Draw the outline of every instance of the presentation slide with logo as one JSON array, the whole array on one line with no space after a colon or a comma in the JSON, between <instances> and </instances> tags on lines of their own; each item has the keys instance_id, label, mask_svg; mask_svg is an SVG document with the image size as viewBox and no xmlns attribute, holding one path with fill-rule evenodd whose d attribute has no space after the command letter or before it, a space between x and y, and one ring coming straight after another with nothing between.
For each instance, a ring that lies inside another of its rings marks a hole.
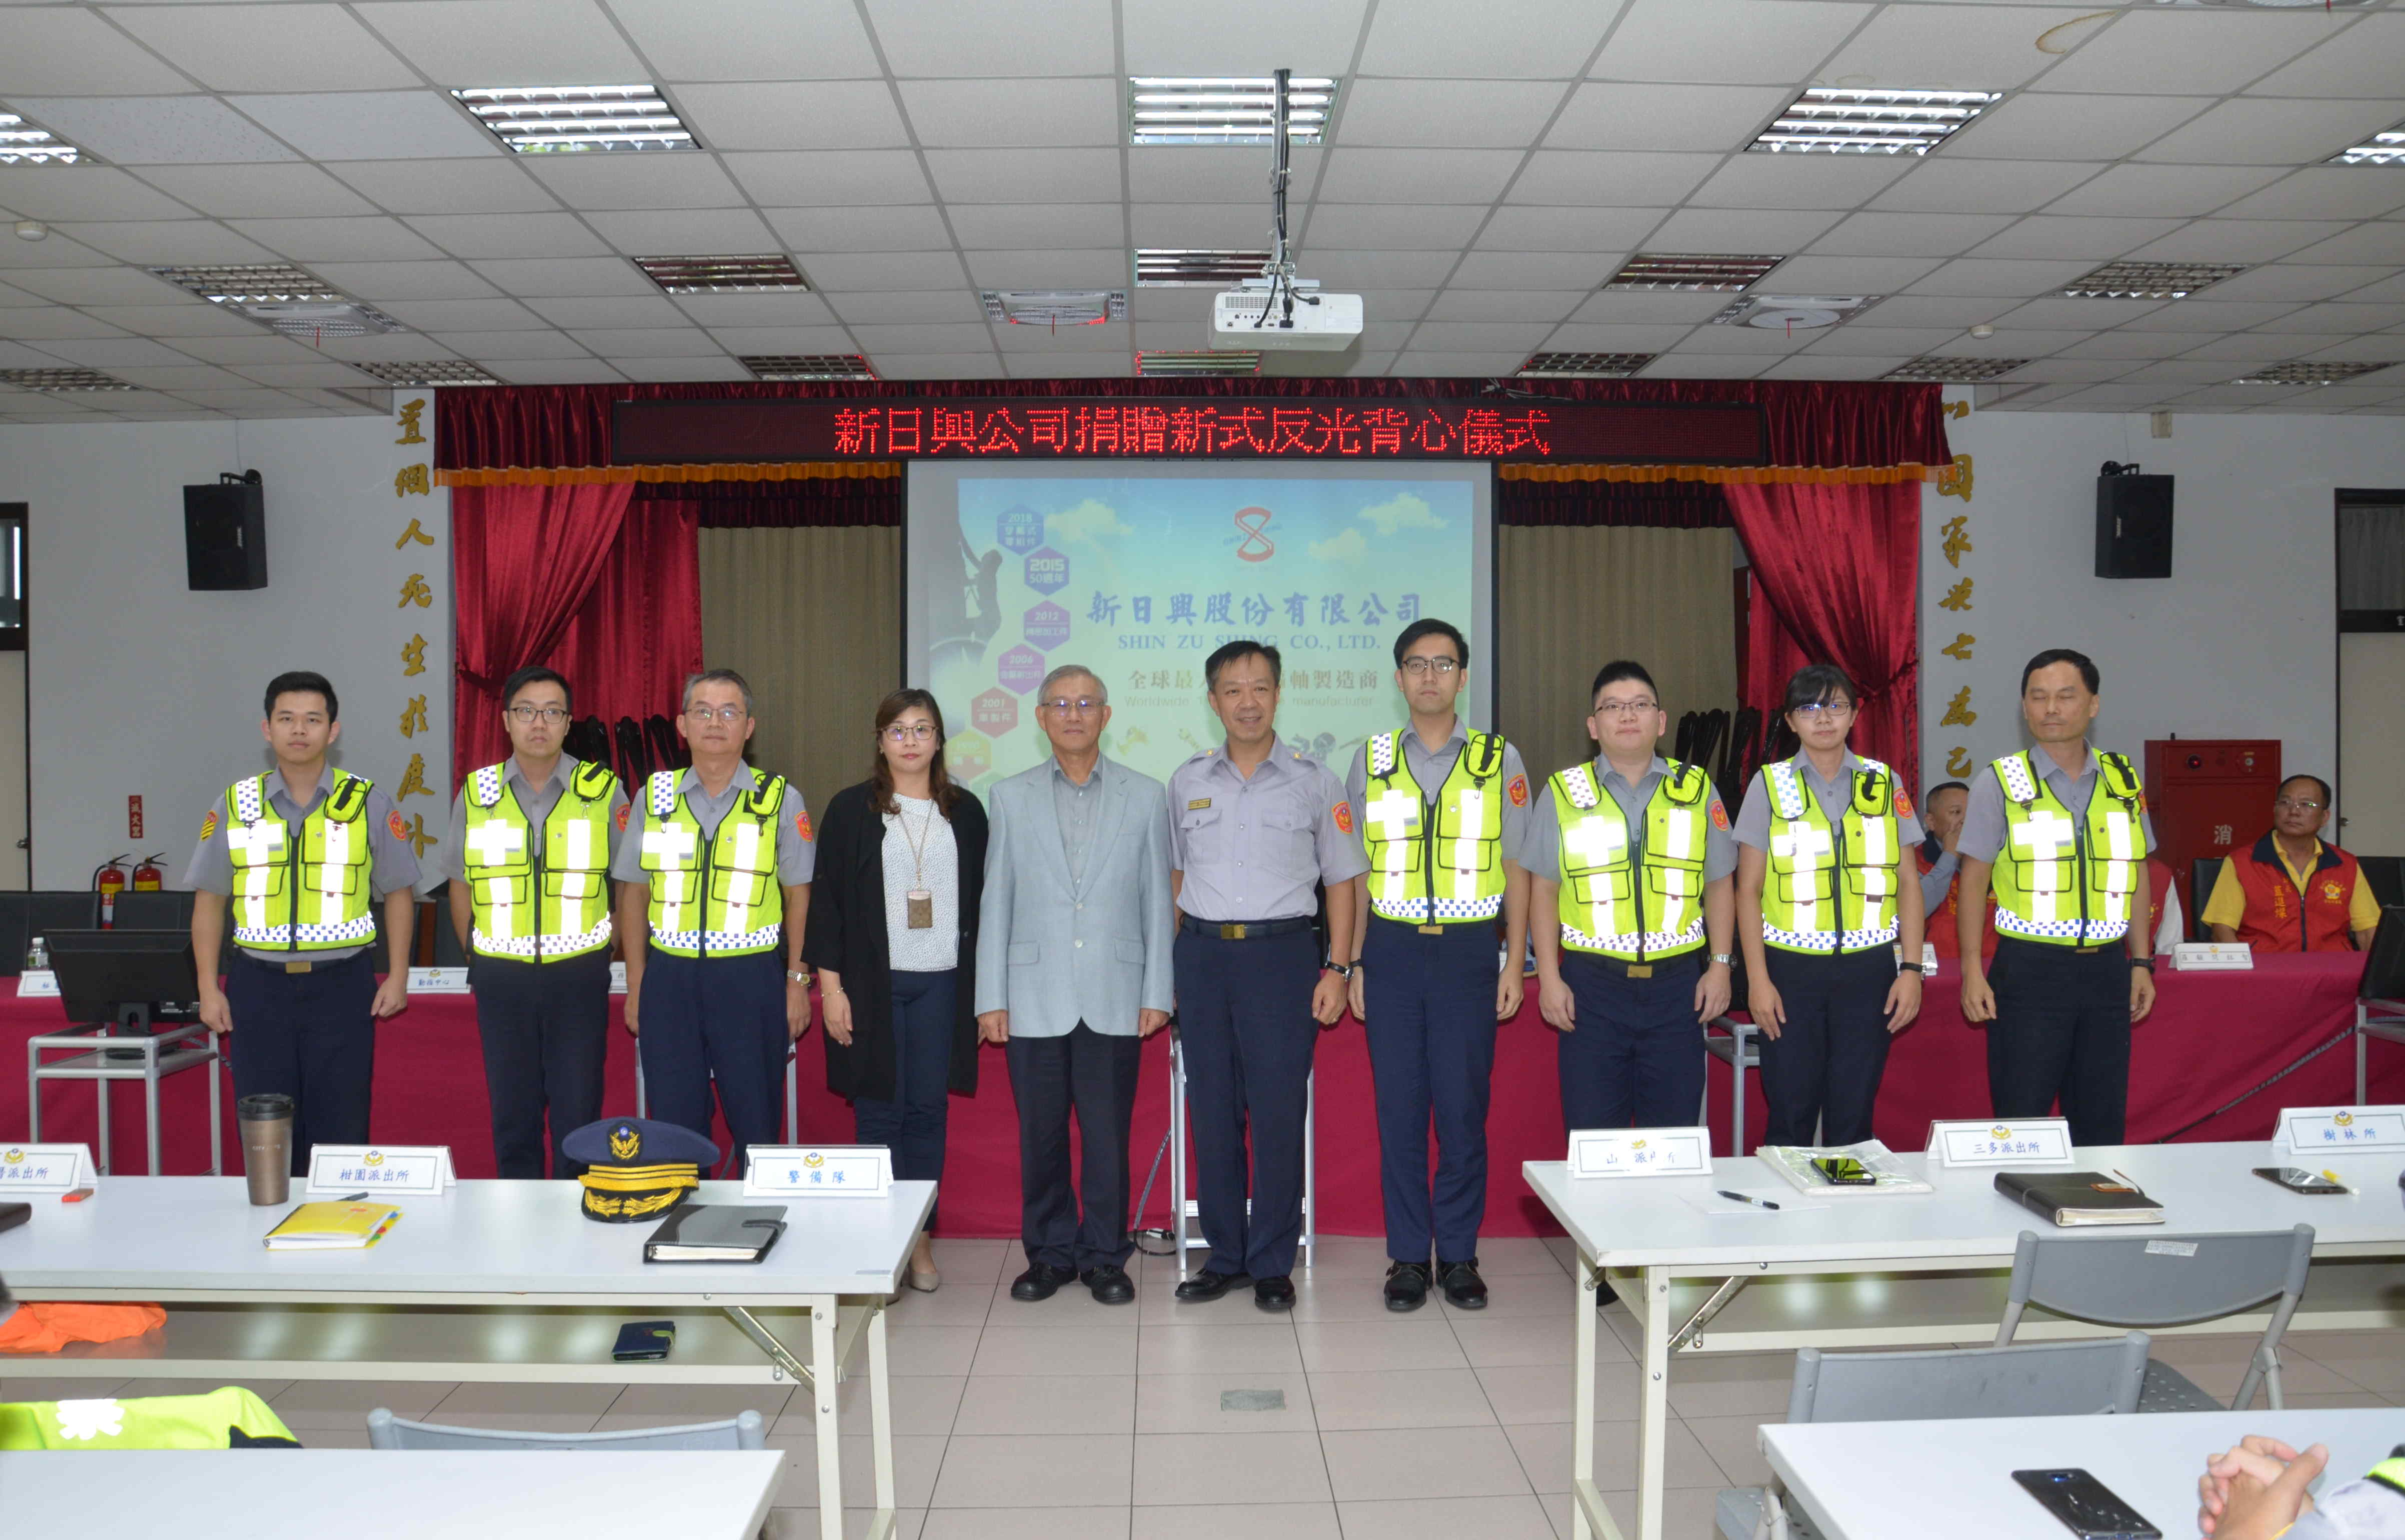
<instances>
[{"instance_id":1,"label":"presentation slide with logo","mask_svg":"<svg viewBox=\"0 0 2405 1540\"><path fill-rule=\"evenodd\" d=\"M1035 718L1036 688L1049 669L1068 662L1090 666L1105 683L1113 717L1103 742L1106 754L1159 778L1222 736L1205 700L1203 661L1223 642L1252 637L1283 653L1280 737L1339 770L1362 738L1407 720L1394 679L1393 639L1413 619L1442 618L1470 637L1473 657L1460 712L1473 725L1486 722L1490 676L1491 469L1484 464L1293 469L1112 462L1083 472L1059 466L997 468L915 462L907 468L906 660L908 679L934 691L946 714L950 772L961 783L978 788L1038 763L1051 752Z\"/></svg>"}]
</instances>

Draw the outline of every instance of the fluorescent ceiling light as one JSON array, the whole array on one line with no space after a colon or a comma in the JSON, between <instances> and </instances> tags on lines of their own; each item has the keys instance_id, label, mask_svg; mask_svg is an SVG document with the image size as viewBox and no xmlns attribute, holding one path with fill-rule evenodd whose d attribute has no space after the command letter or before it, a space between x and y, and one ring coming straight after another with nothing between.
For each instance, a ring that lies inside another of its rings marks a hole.
<instances>
[{"instance_id":1,"label":"fluorescent ceiling light","mask_svg":"<svg viewBox=\"0 0 2405 1540\"><path fill-rule=\"evenodd\" d=\"M738 359L760 380L769 382L837 381L865 381L877 378L864 356L855 354L795 355L743 356Z\"/></svg>"},{"instance_id":2,"label":"fluorescent ceiling light","mask_svg":"<svg viewBox=\"0 0 2405 1540\"><path fill-rule=\"evenodd\" d=\"M1809 87L1747 147L1750 152L1924 155L2003 97L2001 92L1841 87Z\"/></svg>"},{"instance_id":3,"label":"fluorescent ceiling light","mask_svg":"<svg viewBox=\"0 0 2405 1540\"><path fill-rule=\"evenodd\" d=\"M1624 377L1637 373L1658 356L1653 353L1542 352L1531 355L1517 372L1520 378L1604 378Z\"/></svg>"},{"instance_id":4,"label":"fluorescent ceiling light","mask_svg":"<svg viewBox=\"0 0 2405 1540\"><path fill-rule=\"evenodd\" d=\"M77 164L84 158L84 152L77 147L63 142L47 131L35 126L17 114L0 109L0 164Z\"/></svg>"},{"instance_id":5,"label":"fluorescent ceiling light","mask_svg":"<svg viewBox=\"0 0 2405 1540\"><path fill-rule=\"evenodd\" d=\"M219 304L283 302L347 302L348 295L301 269L287 263L151 266L148 271L170 283Z\"/></svg>"},{"instance_id":6,"label":"fluorescent ceiling light","mask_svg":"<svg viewBox=\"0 0 2405 1540\"><path fill-rule=\"evenodd\" d=\"M2246 271L2246 264L2196 263L2120 260L2105 263L2060 289L2065 298L2176 300Z\"/></svg>"},{"instance_id":7,"label":"fluorescent ceiling light","mask_svg":"<svg viewBox=\"0 0 2405 1540\"><path fill-rule=\"evenodd\" d=\"M1274 132L1274 83L1271 77L1137 77L1129 78L1130 143L1133 145L1234 145L1269 143ZM1318 144L1323 137L1336 91L1335 80L1318 77L1292 77L1287 84L1287 137L1290 144Z\"/></svg>"},{"instance_id":8,"label":"fluorescent ceiling light","mask_svg":"<svg viewBox=\"0 0 2405 1540\"><path fill-rule=\"evenodd\" d=\"M1259 278L1272 257L1268 250L1209 250L1165 248L1139 248L1135 254L1136 283L1140 287L1225 287L1244 280Z\"/></svg>"},{"instance_id":9,"label":"fluorescent ceiling light","mask_svg":"<svg viewBox=\"0 0 2405 1540\"><path fill-rule=\"evenodd\" d=\"M1137 374L1142 377L1197 376L1222 377L1252 376L1259 373L1261 355L1258 351L1179 350L1149 350L1137 353Z\"/></svg>"},{"instance_id":10,"label":"fluorescent ceiling light","mask_svg":"<svg viewBox=\"0 0 2405 1540\"><path fill-rule=\"evenodd\" d=\"M2349 147L2325 163L2344 164L2405 165L2405 123L2375 134L2369 143Z\"/></svg>"},{"instance_id":11,"label":"fluorescent ceiling light","mask_svg":"<svg viewBox=\"0 0 2405 1540\"><path fill-rule=\"evenodd\" d=\"M1103 324L1126 318L1127 294L1124 290L1086 289L1044 291L980 291L980 301L988 320L1009 324L1058 327Z\"/></svg>"},{"instance_id":12,"label":"fluorescent ceiling light","mask_svg":"<svg viewBox=\"0 0 2405 1540\"><path fill-rule=\"evenodd\" d=\"M2362 362L2312 361L2286 363L2252 371L2229 383L2243 385L2320 385L2339 384L2396 366L2397 360Z\"/></svg>"},{"instance_id":13,"label":"fluorescent ceiling light","mask_svg":"<svg viewBox=\"0 0 2405 1540\"><path fill-rule=\"evenodd\" d=\"M1968 383L1990 380L2022 367L2032 360L2025 358L1980 358L1925 356L1904 362L1880 376L1882 380L1895 382L1943 382Z\"/></svg>"},{"instance_id":14,"label":"fluorescent ceiling light","mask_svg":"<svg viewBox=\"0 0 2405 1540\"><path fill-rule=\"evenodd\" d=\"M1783 256L1638 253L1601 286L1604 290L1644 291L1742 292L1787 259Z\"/></svg>"},{"instance_id":15,"label":"fluorescent ceiling light","mask_svg":"<svg viewBox=\"0 0 2405 1540\"><path fill-rule=\"evenodd\" d=\"M35 391L70 392L132 391L136 387L91 368L50 368L0 369L0 383Z\"/></svg>"},{"instance_id":16,"label":"fluorescent ceiling light","mask_svg":"<svg viewBox=\"0 0 2405 1540\"><path fill-rule=\"evenodd\" d=\"M692 134L652 83L626 85L467 88L451 93L510 149L519 154L674 150L699 148Z\"/></svg>"},{"instance_id":17,"label":"fluorescent ceiling light","mask_svg":"<svg viewBox=\"0 0 2405 1540\"><path fill-rule=\"evenodd\" d=\"M808 284L788 258L780 254L727 257L640 257L632 259L665 293L682 294L808 290Z\"/></svg>"},{"instance_id":18,"label":"fluorescent ceiling light","mask_svg":"<svg viewBox=\"0 0 2405 1540\"><path fill-rule=\"evenodd\" d=\"M402 362L345 360L350 366L395 387L498 385L503 382L478 365L461 360Z\"/></svg>"}]
</instances>

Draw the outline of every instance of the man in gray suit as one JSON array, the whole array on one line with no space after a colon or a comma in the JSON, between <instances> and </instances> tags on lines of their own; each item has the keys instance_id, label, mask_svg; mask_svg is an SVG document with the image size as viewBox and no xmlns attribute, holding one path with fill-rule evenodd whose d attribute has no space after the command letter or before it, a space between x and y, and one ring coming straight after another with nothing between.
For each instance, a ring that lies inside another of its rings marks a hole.
<instances>
[{"instance_id":1,"label":"man in gray suit","mask_svg":"<svg viewBox=\"0 0 2405 1540\"><path fill-rule=\"evenodd\" d=\"M1135 1290L1123 1266L1132 1248L1128 1227L1131 1123L1143 1039L1166 1025L1173 1000L1173 931L1165 790L1160 782L1102 757L1099 739L1111 716L1104 683L1086 666L1066 665L1052 669L1038 690L1036 713L1055 757L994 786L988 800L990 831L978 942L976 1009L984 1040L1004 1043L1020 1120L1023 1243L1030 1265L1011 1286L1016 1300L1042 1301L1075 1276L1104 1304L1132 1303ZM1082 1197L1070 1180L1069 1119L1074 1109L1082 1141Z\"/></svg>"}]
</instances>

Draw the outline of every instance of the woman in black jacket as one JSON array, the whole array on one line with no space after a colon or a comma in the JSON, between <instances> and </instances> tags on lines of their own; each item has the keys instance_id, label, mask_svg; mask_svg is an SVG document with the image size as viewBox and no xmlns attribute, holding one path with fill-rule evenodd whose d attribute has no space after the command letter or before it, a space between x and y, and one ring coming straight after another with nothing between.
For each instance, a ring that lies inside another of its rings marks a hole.
<instances>
[{"instance_id":1,"label":"woman in black jacket","mask_svg":"<svg viewBox=\"0 0 2405 1540\"><path fill-rule=\"evenodd\" d=\"M986 814L977 797L951 783L944 763L945 729L935 698L923 690L905 689L887 695L876 713L876 754L870 779L837 792L828 803L820 827L804 959L819 974L830 1089L853 1100L858 1141L889 1146L896 1179L941 1181L949 1091L975 1094L977 1068L974 969L987 836ZM911 1256L908 1281L930 1293L940 1283L931 1247L933 1211Z\"/></svg>"}]
</instances>

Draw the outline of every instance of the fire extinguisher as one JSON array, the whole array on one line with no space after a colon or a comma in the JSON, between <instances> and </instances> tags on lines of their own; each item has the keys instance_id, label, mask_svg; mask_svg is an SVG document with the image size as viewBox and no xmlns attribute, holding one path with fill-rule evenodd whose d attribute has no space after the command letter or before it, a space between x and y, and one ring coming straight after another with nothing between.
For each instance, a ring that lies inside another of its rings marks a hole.
<instances>
[{"instance_id":1,"label":"fire extinguisher","mask_svg":"<svg viewBox=\"0 0 2405 1540\"><path fill-rule=\"evenodd\" d=\"M131 885L132 890L137 892L159 892L163 887L163 870L156 863L164 858L164 851L145 858L141 863L134 869Z\"/></svg>"},{"instance_id":2,"label":"fire extinguisher","mask_svg":"<svg viewBox=\"0 0 2405 1540\"><path fill-rule=\"evenodd\" d=\"M132 858L129 853L112 859L94 871L93 885L99 895L101 928L105 929L113 928L113 914L116 899L126 886L127 876L123 864Z\"/></svg>"}]
</instances>

